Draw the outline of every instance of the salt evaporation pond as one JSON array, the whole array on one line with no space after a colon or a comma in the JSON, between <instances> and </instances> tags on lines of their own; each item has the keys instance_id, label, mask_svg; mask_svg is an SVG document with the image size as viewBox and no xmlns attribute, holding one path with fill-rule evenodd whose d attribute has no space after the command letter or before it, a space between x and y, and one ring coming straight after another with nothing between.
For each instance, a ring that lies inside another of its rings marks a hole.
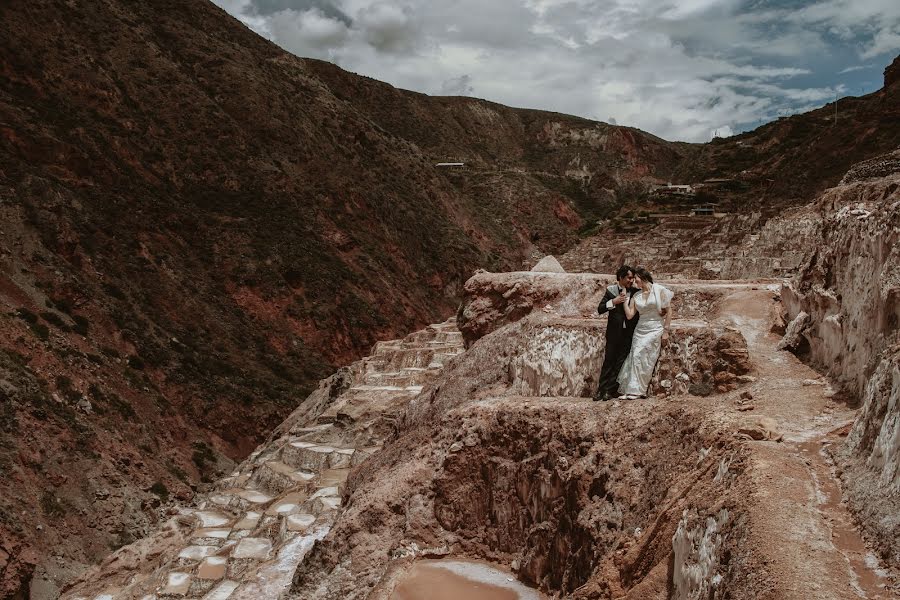
<instances>
[{"instance_id":1,"label":"salt evaporation pond","mask_svg":"<svg viewBox=\"0 0 900 600\"><path fill-rule=\"evenodd\" d=\"M463 597L467 600L545 600L546 596L516 580L513 575L484 563L458 560L422 560L413 565L405 576L398 582L390 596L390 600L458 600Z\"/></svg>"}]
</instances>

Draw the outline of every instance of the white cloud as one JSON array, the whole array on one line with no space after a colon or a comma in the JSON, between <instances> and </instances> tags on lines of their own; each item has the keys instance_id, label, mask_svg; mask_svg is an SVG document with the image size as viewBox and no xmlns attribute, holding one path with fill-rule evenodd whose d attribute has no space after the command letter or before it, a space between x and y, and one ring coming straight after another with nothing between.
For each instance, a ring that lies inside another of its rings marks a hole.
<instances>
[{"instance_id":1,"label":"white cloud","mask_svg":"<svg viewBox=\"0 0 900 600\"><path fill-rule=\"evenodd\" d=\"M840 74L844 74L857 71L868 69L874 67L870 63L865 65L856 65L845 68L837 72Z\"/></svg>"},{"instance_id":2,"label":"white cloud","mask_svg":"<svg viewBox=\"0 0 900 600\"><path fill-rule=\"evenodd\" d=\"M870 59L883 54L892 53L896 53L900 47L900 30L890 30L883 27L874 37L870 44L859 56L864 59Z\"/></svg>"},{"instance_id":3,"label":"white cloud","mask_svg":"<svg viewBox=\"0 0 900 600\"><path fill-rule=\"evenodd\" d=\"M328 59L348 69L406 88L431 94L473 95L513 106L538 108L602 119L613 113L620 124L635 126L668 139L705 141L717 130L722 136L814 103L831 101L836 88L835 70L854 71L853 63L900 49L900 3L895 0L808 0L792 9L775 0L677 0L569 0L223 0L213 0L261 34L296 54Z\"/></svg>"}]
</instances>

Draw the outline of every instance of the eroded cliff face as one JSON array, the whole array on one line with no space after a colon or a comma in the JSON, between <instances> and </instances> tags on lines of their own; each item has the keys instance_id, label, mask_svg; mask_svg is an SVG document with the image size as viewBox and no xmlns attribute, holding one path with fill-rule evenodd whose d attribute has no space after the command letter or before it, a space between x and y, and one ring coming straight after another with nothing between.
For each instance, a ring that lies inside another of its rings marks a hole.
<instances>
[{"instance_id":1,"label":"eroded cliff face","mask_svg":"<svg viewBox=\"0 0 900 600\"><path fill-rule=\"evenodd\" d=\"M396 599L426 563L447 565L467 559L487 561L503 570L502 581L520 579L554 598L647 600L689 599L850 600L858 591L877 599L890 582L872 569L850 520L820 449L853 412L836 404L813 370L793 356L776 351L774 287L754 282L672 284L678 300L672 330L648 400L591 402L604 344L605 321L593 312L606 276L528 273L478 274L468 301L469 345L453 319L376 347L371 355L330 376L249 458L192 506L182 506L155 534L122 549L65 590L65 599L170 597L199 598Z\"/></svg>"},{"instance_id":2,"label":"eroded cliff face","mask_svg":"<svg viewBox=\"0 0 900 600\"><path fill-rule=\"evenodd\" d=\"M166 502L190 497L251 451L327 373L363 355L376 342L450 316L458 302L461 285L476 267L513 268L525 257L570 246L594 199L614 197L648 173L667 173L687 146L583 119L496 106L476 99L439 100L404 91L281 51L205 0L134 2L16 1L0 3L0 373L1 389L0 510L4 550L30 543L38 556L58 556L30 577L28 568L3 571L25 586L95 562L154 527ZM471 148L476 169L463 175L436 170L434 162ZM624 152L632 165L621 182L612 179L614 157Z\"/></svg>"},{"instance_id":3,"label":"eroded cliff face","mask_svg":"<svg viewBox=\"0 0 900 600\"><path fill-rule=\"evenodd\" d=\"M900 487L900 390L898 331L900 319L900 177L895 166L886 170L885 166L896 165L897 152L850 172L845 183L827 191L812 207L821 215L821 232L801 273L784 287L782 297L790 320L806 312L805 325L797 320L798 351L861 398L862 406L843 448L838 453L847 495L883 557L896 564L900 561L900 505L897 492Z\"/></svg>"}]
</instances>

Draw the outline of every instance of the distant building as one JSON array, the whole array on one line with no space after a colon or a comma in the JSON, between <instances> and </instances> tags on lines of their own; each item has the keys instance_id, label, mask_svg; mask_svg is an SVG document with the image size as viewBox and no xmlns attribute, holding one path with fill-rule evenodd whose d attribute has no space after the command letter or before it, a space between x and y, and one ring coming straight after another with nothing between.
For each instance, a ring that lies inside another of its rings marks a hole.
<instances>
[{"instance_id":1,"label":"distant building","mask_svg":"<svg viewBox=\"0 0 900 600\"><path fill-rule=\"evenodd\" d=\"M461 162L440 162L435 164L436 167L441 168L460 169L465 168L465 163Z\"/></svg>"},{"instance_id":2,"label":"distant building","mask_svg":"<svg viewBox=\"0 0 900 600\"><path fill-rule=\"evenodd\" d=\"M696 193L692 185L685 184L673 184L669 183L667 184L658 186L653 189L653 195L662 196L691 197Z\"/></svg>"},{"instance_id":3,"label":"distant building","mask_svg":"<svg viewBox=\"0 0 900 600\"><path fill-rule=\"evenodd\" d=\"M735 179L728 179L721 177L715 177L711 179L705 179L703 182L703 187L710 188L714 188L729 189L740 185L740 182Z\"/></svg>"},{"instance_id":4,"label":"distant building","mask_svg":"<svg viewBox=\"0 0 900 600\"><path fill-rule=\"evenodd\" d=\"M707 203L703 204L697 205L692 208L691 213L694 216L713 216L717 213L716 209L718 205L715 203Z\"/></svg>"}]
</instances>

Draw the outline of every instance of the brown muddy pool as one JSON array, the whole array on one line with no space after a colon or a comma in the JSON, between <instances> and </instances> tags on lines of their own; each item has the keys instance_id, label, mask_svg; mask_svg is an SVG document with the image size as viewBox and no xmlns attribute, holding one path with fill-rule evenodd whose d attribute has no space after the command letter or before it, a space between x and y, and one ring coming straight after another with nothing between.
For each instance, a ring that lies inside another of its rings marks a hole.
<instances>
[{"instance_id":1,"label":"brown muddy pool","mask_svg":"<svg viewBox=\"0 0 900 600\"><path fill-rule=\"evenodd\" d=\"M480 600L545 600L546 596L516 580L514 575L487 564L473 561L455 560L423 560L416 562L392 590L390 600Z\"/></svg>"}]
</instances>

